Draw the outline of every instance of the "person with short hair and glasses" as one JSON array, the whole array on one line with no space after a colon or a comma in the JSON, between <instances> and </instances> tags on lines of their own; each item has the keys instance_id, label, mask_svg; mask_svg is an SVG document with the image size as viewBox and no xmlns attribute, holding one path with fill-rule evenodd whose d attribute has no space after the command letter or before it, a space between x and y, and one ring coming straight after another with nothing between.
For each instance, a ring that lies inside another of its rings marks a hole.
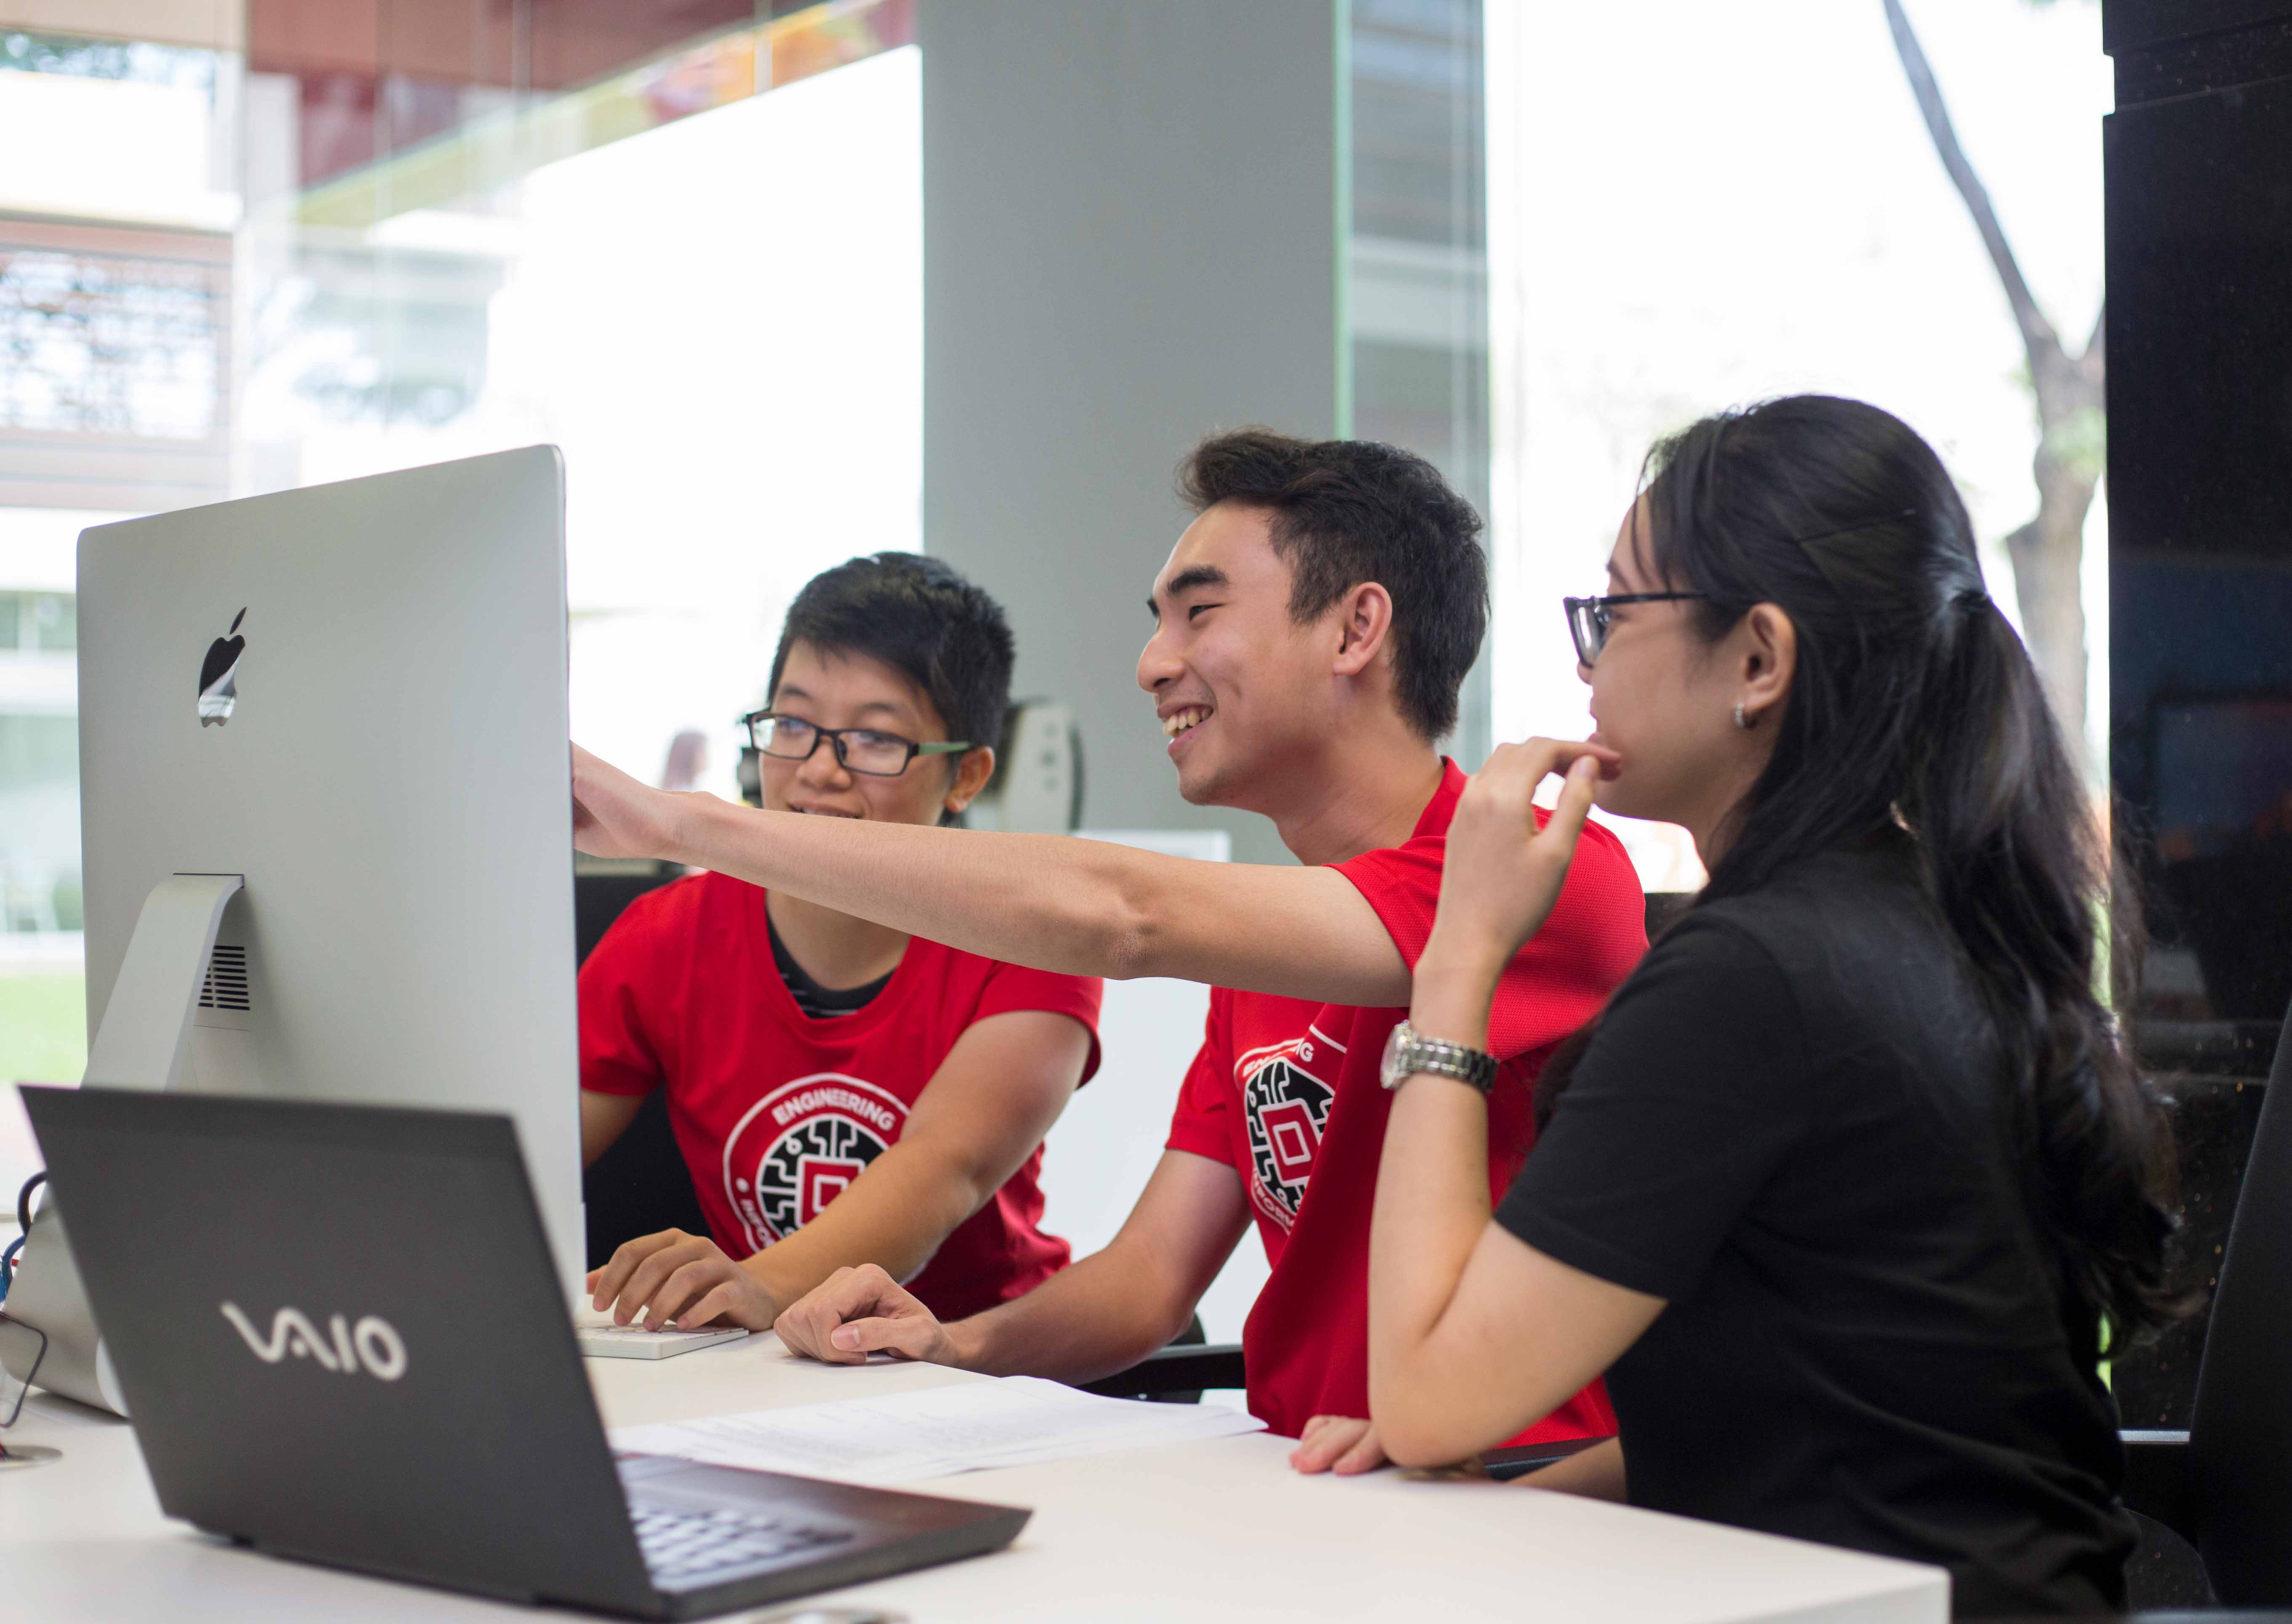
<instances>
[{"instance_id":1,"label":"person with short hair and glasses","mask_svg":"<svg viewBox=\"0 0 2292 1624\"><path fill-rule=\"evenodd\" d=\"M1505 1437L1605 1370L1620 1437L1529 1476L1529 1483L1947 1566L1960 1615L2117 1611L2135 1530L2118 1497L2125 1465L2101 1361L2178 1312L2163 1272L2174 1199L2170 1135L2100 994L2107 844L2022 643L1987 593L1967 513L1936 454L1900 420L1859 401L1796 396L1708 418L1658 446L1613 548L1610 596L1566 603L1597 730L1582 744L1537 740L1500 749L1460 800L1433 930L1415 969L1411 1023L1465 1055L1486 1049L1498 973L1559 896L1591 808L1684 825L1710 872L1706 889L1541 1081L1538 1149L1495 1200L1478 1176L1490 1114L1480 1094L1420 1067L1398 1079L1376 1199L1370 1275L1371 1415L1395 1461L1449 1462ZM1556 772L1562 798L1547 824L1531 797Z\"/></svg>"},{"instance_id":2,"label":"person with short hair and glasses","mask_svg":"<svg viewBox=\"0 0 2292 1624\"><path fill-rule=\"evenodd\" d=\"M661 1089L711 1232L666 1232L629 1240L588 1281L594 1305L625 1324L731 1322L758 1330L841 1267L879 1264L944 1314L969 1314L1023 1294L1067 1264L1068 1243L1042 1229L1041 1142L1073 1092L1095 1070L1102 982L968 954L775 889L712 873L679 879L634 901L593 952L579 974L584 1159L592 1162L621 1135L648 1094ZM940 561L889 552L838 564L809 582L789 609L771 667L768 707L741 718L755 751L763 806L811 818L918 826L952 821L989 780L1007 704L1014 644L999 605Z\"/></svg>"}]
</instances>

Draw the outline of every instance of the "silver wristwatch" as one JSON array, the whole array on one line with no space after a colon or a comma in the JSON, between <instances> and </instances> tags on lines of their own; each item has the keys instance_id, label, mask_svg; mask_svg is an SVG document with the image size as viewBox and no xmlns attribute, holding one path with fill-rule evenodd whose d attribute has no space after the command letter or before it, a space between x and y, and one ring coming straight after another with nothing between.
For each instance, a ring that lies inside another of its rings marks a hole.
<instances>
[{"instance_id":1,"label":"silver wristwatch","mask_svg":"<svg viewBox=\"0 0 2292 1624\"><path fill-rule=\"evenodd\" d=\"M1411 1076L1422 1072L1451 1078L1467 1083L1486 1095L1489 1091L1497 1075L1497 1062L1489 1054L1465 1046L1420 1037L1406 1019L1393 1028L1384 1049L1381 1067L1381 1082L1386 1090L1393 1089Z\"/></svg>"}]
</instances>

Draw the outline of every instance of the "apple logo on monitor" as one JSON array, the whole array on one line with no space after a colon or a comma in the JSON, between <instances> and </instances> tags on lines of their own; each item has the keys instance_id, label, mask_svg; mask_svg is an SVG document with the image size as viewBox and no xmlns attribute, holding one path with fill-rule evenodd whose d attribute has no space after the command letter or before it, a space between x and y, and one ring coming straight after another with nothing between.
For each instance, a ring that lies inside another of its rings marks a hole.
<instances>
[{"instance_id":1,"label":"apple logo on monitor","mask_svg":"<svg viewBox=\"0 0 2292 1624\"><path fill-rule=\"evenodd\" d=\"M246 611L243 607L231 623L228 635L214 641L206 653L199 679L198 709L201 727L226 724L235 709L236 695L235 681L237 666L246 645L244 638L237 634Z\"/></svg>"}]
</instances>

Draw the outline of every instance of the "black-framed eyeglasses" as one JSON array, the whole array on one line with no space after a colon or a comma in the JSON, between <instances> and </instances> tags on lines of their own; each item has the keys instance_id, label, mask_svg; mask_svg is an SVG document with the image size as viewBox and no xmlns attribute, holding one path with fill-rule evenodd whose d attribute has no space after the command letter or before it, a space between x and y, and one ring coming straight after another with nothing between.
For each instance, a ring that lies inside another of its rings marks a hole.
<instances>
[{"instance_id":1,"label":"black-framed eyeglasses","mask_svg":"<svg viewBox=\"0 0 2292 1624\"><path fill-rule=\"evenodd\" d=\"M810 759L824 739L829 742L838 763L848 771L861 775L899 777L916 756L959 754L974 747L967 741L917 742L896 734L871 729L826 729L802 718L763 710L744 715L740 719L753 747L763 755L791 762Z\"/></svg>"},{"instance_id":2,"label":"black-framed eyeglasses","mask_svg":"<svg viewBox=\"0 0 2292 1624\"><path fill-rule=\"evenodd\" d=\"M1663 592L1613 594L1586 598L1564 597L1563 604L1573 642L1580 661L1586 666L1595 663L1609 634L1611 606L1645 602L1707 599L1708 594L1683 592Z\"/></svg>"}]
</instances>

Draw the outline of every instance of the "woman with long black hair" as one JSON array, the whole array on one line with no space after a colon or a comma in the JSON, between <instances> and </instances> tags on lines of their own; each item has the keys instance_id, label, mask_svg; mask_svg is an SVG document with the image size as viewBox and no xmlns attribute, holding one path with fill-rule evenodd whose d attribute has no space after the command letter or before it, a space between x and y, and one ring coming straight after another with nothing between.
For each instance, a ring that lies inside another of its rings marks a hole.
<instances>
[{"instance_id":1,"label":"woman with long black hair","mask_svg":"<svg viewBox=\"0 0 2292 1624\"><path fill-rule=\"evenodd\" d=\"M1568 605L1598 731L1583 745L1537 741L1500 750L1466 791L1451 830L1438 918L1385 1078L1397 1091L1376 1194L1371 1271L1370 1402L1384 1450L1404 1465L1455 1460L1512 1434L1606 1369L1622 1435L1529 1481L1695 1516L1948 1565L1960 1613L2097 1611L2120 1604L2133 1526L2116 1499L2123 1466L2100 1358L2173 1313L2161 1271L2173 1182L2169 1138L2099 996L2106 848L2021 642L1985 593L1966 511L1934 452L1899 419L1857 401L1798 396L1707 419L1660 445L1613 553L1609 595ZM1540 1083L1545 1127L1519 1179L1492 1214L1481 1168L1486 1105L1472 1082L1496 974L1549 909L1589 804L1687 827L1711 875L1706 891ZM1529 798L1550 772L1565 776L1548 823Z\"/></svg>"}]
</instances>

